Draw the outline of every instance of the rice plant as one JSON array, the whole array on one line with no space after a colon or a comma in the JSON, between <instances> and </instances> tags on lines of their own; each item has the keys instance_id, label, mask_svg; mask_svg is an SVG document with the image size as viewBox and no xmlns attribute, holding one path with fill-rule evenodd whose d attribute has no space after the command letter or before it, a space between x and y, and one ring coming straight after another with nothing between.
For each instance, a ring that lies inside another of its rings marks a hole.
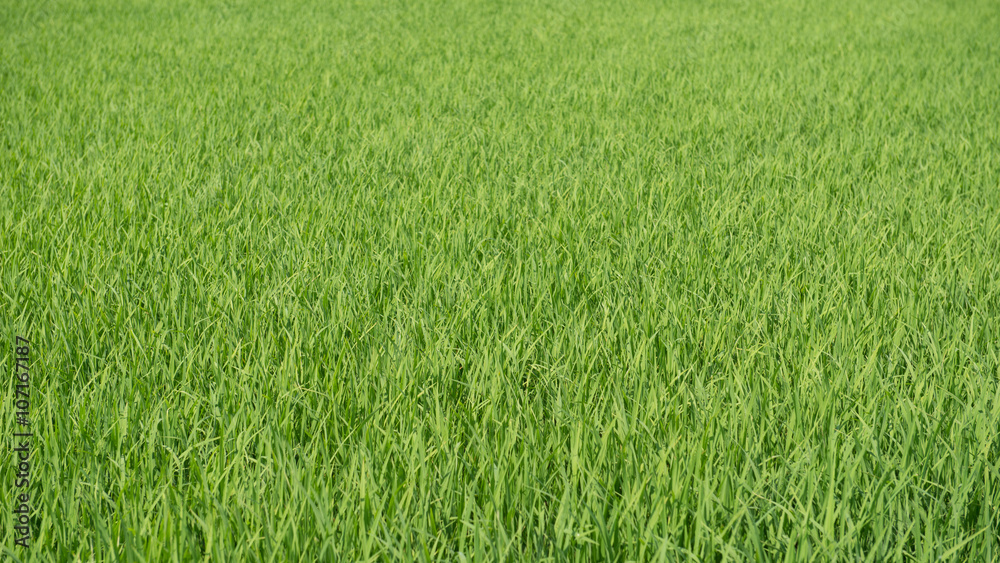
<instances>
[{"instance_id":1,"label":"rice plant","mask_svg":"<svg viewBox=\"0 0 1000 563\"><path fill-rule=\"evenodd\" d=\"M994 0L774 1L357 0L6 0L0 3L0 387L5 445L0 463L3 553L12 561L990 561L1000 559L1000 8ZM16 543L16 336L31 339L31 548Z\"/></svg>"}]
</instances>

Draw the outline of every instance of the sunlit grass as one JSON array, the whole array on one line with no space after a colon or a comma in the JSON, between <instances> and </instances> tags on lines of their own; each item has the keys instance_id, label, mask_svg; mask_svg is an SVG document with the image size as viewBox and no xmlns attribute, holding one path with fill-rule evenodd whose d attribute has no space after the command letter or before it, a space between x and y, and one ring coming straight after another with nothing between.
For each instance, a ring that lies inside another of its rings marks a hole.
<instances>
[{"instance_id":1,"label":"sunlit grass","mask_svg":"<svg viewBox=\"0 0 1000 563\"><path fill-rule=\"evenodd\" d=\"M13 550L12 463L1 464L3 545L22 560L164 560L731 561L988 561L1000 557L1000 10L996 2L676 2L270 2L73 1L0 3L0 323L6 343L25 333L33 340L35 548ZM3 421L13 429L13 344L3 346Z\"/></svg>"}]
</instances>

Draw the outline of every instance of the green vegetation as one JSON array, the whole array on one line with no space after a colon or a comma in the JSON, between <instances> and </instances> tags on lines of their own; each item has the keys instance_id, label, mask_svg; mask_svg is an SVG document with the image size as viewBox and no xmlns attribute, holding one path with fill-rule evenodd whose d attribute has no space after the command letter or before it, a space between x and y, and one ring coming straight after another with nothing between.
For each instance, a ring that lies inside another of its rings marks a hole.
<instances>
[{"instance_id":1,"label":"green vegetation","mask_svg":"<svg viewBox=\"0 0 1000 563\"><path fill-rule=\"evenodd\" d=\"M359 1L7 1L0 4L0 315L4 444L14 432L14 337L32 337L34 547L14 547L11 448L1 457L3 553L25 560L443 561L880 561L997 560L1000 550L1000 6L995 1L777 2Z\"/></svg>"}]
</instances>

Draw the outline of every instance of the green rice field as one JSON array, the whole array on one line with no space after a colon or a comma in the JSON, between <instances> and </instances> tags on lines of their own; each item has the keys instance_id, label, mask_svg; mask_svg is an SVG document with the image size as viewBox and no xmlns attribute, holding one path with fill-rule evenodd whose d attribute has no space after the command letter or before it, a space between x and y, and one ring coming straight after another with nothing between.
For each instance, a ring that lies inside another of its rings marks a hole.
<instances>
[{"instance_id":1,"label":"green rice field","mask_svg":"<svg viewBox=\"0 0 1000 563\"><path fill-rule=\"evenodd\" d=\"M410 561L487 562L1000 561L1000 4L995 0L771 1L727 0L331 0L0 0L0 549L5 561ZM30 432L30 476L20 483L19 432ZM30 546L19 528L20 494L30 496ZM21 372L31 375L22 405Z\"/></svg>"}]
</instances>

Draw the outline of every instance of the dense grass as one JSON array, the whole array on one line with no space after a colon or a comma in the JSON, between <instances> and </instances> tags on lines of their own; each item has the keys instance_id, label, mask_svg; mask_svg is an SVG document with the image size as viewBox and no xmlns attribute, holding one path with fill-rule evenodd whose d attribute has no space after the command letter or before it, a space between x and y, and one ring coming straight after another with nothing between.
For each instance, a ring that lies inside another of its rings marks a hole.
<instances>
[{"instance_id":1,"label":"dense grass","mask_svg":"<svg viewBox=\"0 0 1000 563\"><path fill-rule=\"evenodd\" d=\"M777 2L329 2L7 1L0 3L0 249L4 441L13 430L13 336L27 333L33 341L35 548L13 548L10 449L0 469L4 547L22 560L479 560L625 561L680 560L990 560L1000 558L1000 7L994 1Z\"/></svg>"}]
</instances>

